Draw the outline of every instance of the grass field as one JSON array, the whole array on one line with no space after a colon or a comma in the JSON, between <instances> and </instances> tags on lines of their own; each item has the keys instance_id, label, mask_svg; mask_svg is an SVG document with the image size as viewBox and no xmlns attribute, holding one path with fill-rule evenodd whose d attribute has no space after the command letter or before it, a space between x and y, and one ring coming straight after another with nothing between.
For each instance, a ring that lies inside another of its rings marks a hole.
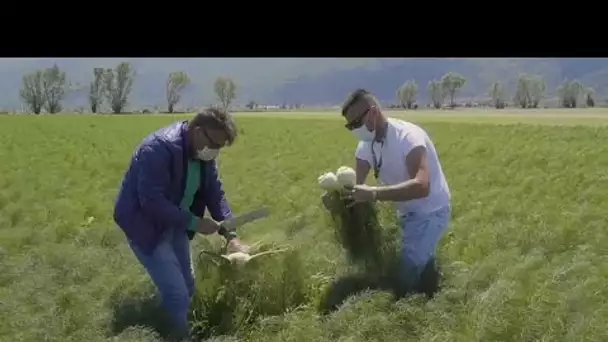
<instances>
[{"instance_id":1,"label":"grass field","mask_svg":"<svg viewBox=\"0 0 608 342\"><path fill-rule=\"evenodd\" d=\"M295 245L303 259L302 275L307 293L305 304L283 315L266 318L236 335L242 341L605 341L608 334L608 234L605 208L608 198L605 185L608 180L608 129L601 115L531 115L528 119L509 115L460 114L407 116L422 125L435 141L453 195L453 217L450 230L440 243L439 258L445 277L443 292L430 302L416 297L393 302L389 294L375 290L349 299L339 310L322 318L316 310L321 291L343 271L342 251L335 245L320 203L317 175L352 163L355 141L338 120L303 114L296 120L279 115L238 114L241 135L237 143L220 154L219 162L228 197L236 213L264 204L272 209L273 215L242 230L244 240ZM0 341L157 341L162 330L152 299L154 288L126 245L123 235L112 221L113 200L134 147L148 133L178 118L174 116L93 117L79 116L35 117L0 117ZM204 237L197 237L193 249L199 251ZM197 273L198 283L205 284L205 274Z\"/></svg>"},{"instance_id":2,"label":"grass field","mask_svg":"<svg viewBox=\"0 0 608 342\"><path fill-rule=\"evenodd\" d=\"M439 122L509 124L517 123L551 125L590 125L595 126L608 124L608 108L566 109L541 109L531 110L513 109L495 110L479 108L475 109L438 110L430 109L424 109L407 111L391 110L387 112L391 116L404 118L414 122L425 123ZM237 113L237 115L245 117L275 117L302 118L307 119L313 117L319 119L342 120L337 109L332 112L328 111L314 111L300 110L289 112L249 112Z\"/></svg>"}]
</instances>

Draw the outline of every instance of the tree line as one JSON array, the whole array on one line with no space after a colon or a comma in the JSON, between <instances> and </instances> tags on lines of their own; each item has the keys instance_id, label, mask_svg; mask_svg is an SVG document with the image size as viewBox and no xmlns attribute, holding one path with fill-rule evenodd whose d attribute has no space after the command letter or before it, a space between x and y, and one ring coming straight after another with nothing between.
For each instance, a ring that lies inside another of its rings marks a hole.
<instances>
[{"instance_id":1,"label":"tree line","mask_svg":"<svg viewBox=\"0 0 608 342\"><path fill-rule=\"evenodd\" d=\"M35 70L23 76L20 94L21 99L31 113L40 114L43 110L50 114L59 113L63 109L62 102L70 92L77 90L78 86L73 85L68 79L66 73L55 64L50 68ZM136 73L131 64L127 62L121 62L114 68L93 68L91 78L88 88L88 104L92 113L100 113L104 105L108 106L112 113L118 114L123 113L127 106L132 89ZM167 78L165 88L166 94L167 112L172 113L181 99L182 92L192 83L189 77L184 71L176 71L170 73ZM232 79L225 77L217 77L214 83L214 92L220 105L226 110L237 96L237 87Z\"/></svg>"},{"instance_id":2,"label":"tree line","mask_svg":"<svg viewBox=\"0 0 608 342\"><path fill-rule=\"evenodd\" d=\"M67 77L66 73L55 64L51 67L33 71L23 76L20 98L31 113L40 114L43 110L51 114L61 112L63 108L62 102L70 92L78 90L79 86L74 86ZM131 64L127 62L121 62L114 68L93 68L88 89L88 104L92 113L99 113L105 107L115 114L123 113L127 107L136 73ZM448 72L442 78L428 82L427 89L432 107L441 108L447 99L451 108L456 106L455 95L467 85L467 79L458 73ZM521 74L518 78L515 92L511 100L513 105L523 108L538 108L546 90L546 81L539 75ZM562 108L575 108L583 103L588 107L595 107L594 91L577 80L566 80L556 89ZM183 91L191 85L191 79L184 71L173 71L167 77L165 86L167 113L173 113L181 98ZM214 82L214 90L219 106L227 110L237 97L237 87L234 81L227 77L218 77ZM415 80L409 80L399 87L396 94L399 106L408 109L418 108L416 101L419 93L419 87ZM505 108L509 100L508 89L498 80L489 87L488 94L493 107L498 109ZM252 109L258 105L250 100L246 107Z\"/></svg>"},{"instance_id":3,"label":"tree line","mask_svg":"<svg viewBox=\"0 0 608 342\"><path fill-rule=\"evenodd\" d=\"M515 92L511 99L514 106L524 108L538 108L542 99L545 95L546 89L546 81L539 75L520 74L518 78ZM432 107L441 108L447 98L449 100L449 107L456 107L455 96L466 84L467 79L458 73L448 72L441 79L429 81L427 88ZM595 107L594 90L585 86L577 80L565 80L557 89L557 94L559 98L561 107L568 108L575 108L584 102L587 107ZM419 92L419 88L415 80L409 80L397 89L397 100L400 106L407 109L417 108L416 101ZM492 84L488 90L488 95L491 99L493 108L501 109L506 107L509 97L505 86L498 81Z\"/></svg>"}]
</instances>

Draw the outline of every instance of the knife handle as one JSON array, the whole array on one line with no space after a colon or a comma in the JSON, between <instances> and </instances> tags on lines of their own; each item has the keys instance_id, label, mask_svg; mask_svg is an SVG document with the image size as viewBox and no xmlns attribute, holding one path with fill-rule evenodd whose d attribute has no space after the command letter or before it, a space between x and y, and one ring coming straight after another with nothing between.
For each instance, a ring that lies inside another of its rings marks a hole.
<instances>
[{"instance_id":1,"label":"knife handle","mask_svg":"<svg viewBox=\"0 0 608 342\"><path fill-rule=\"evenodd\" d=\"M218 234L222 236L228 241L229 241L237 237L237 235L235 231L228 231L224 226L220 226L220 227L218 230Z\"/></svg>"}]
</instances>

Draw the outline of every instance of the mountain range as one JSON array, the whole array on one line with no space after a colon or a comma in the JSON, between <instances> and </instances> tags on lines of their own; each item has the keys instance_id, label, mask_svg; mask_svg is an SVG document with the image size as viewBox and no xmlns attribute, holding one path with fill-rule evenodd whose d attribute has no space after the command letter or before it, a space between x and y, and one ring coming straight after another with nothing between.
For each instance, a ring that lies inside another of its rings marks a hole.
<instances>
[{"instance_id":1,"label":"mountain range","mask_svg":"<svg viewBox=\"0 0 608 342\"><path fill-rule=\"evenodd\" d=\"M165 84L168 74L174 71L185 71L193 81L184 92L178 108L192 108L217 102L213 93L213 82L218 75L232 78L238 86L236 104L244 104L251 101L262 104L295 104L327 106L340 104L349 92L360 87L370 90L384 103L396 103L396 89L407 80L415 80L419 86L418 102L428 102L427 84L432 80L441 78L447 72L457 72L467 79L466 86L458 93L457 98L479 99L487 97L489 86L497 80L507 85L511 97L514 91L518 76L522 73L537 74L543 76L547 84L547 97L554 97L558 86L566 79L572 80L576 79L595 90L597 99L603 102L608 95L608 58L6 58L0 60L0 109L13 110L21 108L19 93L23 75L34 70L49 67L56 63L67 75L72 83L78 85L78 89L70 93L65 102L65 108L87 107L88 85L92 79L94 67L113 67L122 61L131 62L137 73L129 103L131 108L166 107Z\"/></svg>"}]
</instances>

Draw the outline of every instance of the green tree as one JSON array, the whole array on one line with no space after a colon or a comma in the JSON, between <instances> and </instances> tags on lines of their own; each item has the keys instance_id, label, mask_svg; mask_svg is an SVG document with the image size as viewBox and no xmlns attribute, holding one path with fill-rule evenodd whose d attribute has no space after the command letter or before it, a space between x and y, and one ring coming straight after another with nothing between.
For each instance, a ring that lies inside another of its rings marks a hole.
<instances>
[{"instance_id":1,"label":"green tree","mask_svg":"<svg viewBox=\"0 0 608 342\"><path fill-rule=\"evenodd\" d=\"M541 76L537 75L532 75L528 77L528 84L529 98L530 102L529 104L529 108L538 108L541 100L544 96L546 89L546 82Z\"/></svg>"},{"instance_id":2,"label":"green tree","mask_svg":"<svg viewBox=\"0 0 608 342\"><path fill-rule=\"evenodd\" d=\"M62 101L66 95L66 91L68 86L66 73L59 68L55 63L52 67L44 69L42 79L42 86L44 94L44 106L47 113L54 114L60 112L62 109Z\"/></svg>"},{"instance_id":3,"label":"green tree","mask_svg":"<svg viewBox=\"0 0 608 342\"><path fill-rule=\"evenodd\" d=\"M410 109L412 108L418 94L418 86L414 80L410 80L405 83L398 89L397 94L398 103L404 108Z\"/></svg>"},{"instance_id":4,"label":"green tree","mask_svg":"<svg viewBox=\"0 0 608 342\"><path fill-rule=\"evenodd\" d=\"M561 106L565 108L576 108L580 98L585 93L585 89L581 82L577 80L571 81L566 80L558 87L557 92L560 99Z\"/></svg>"},{"instance_id":5,"label":"green tree","mask_svg":"<svg viewBox=\"0 0 608 342\"><path fill-rule=\"evenodd\" d=\"M492 102L495 108L500 109L505 107L505 102L507 97L505 88L504 87L501 82L497 81L492 84L489 91L489 94L492 99Z\"/></svg>"},{"instance_id":6,"label":"green tree","mask_svg":"<svg viewBox=\"0 0 608 342\"><path fill-rule=\"evenodd\" d=\"M528 107L529 99L528 82L525 74L521 74L518 78L516 92L513 99L514 104L524 109Z\"/></svg>"},{"instance_id":7,"label":"green tree","mask_svg":"<svg viewBox=\"0 0 608 342\"><path fill-rule=\"evenodd\" d=\"M106 69L104 72L104 88L106 96L111 108L112 112L116 114L122 113L128 103L128 99L131 92L135 76L135 72L133 69L131 64L127 62L122 62L117 65L115 69Z\"/></svg>"},{"instance_id":8,"label":"green tree","mask_svg":"<svg viewBox=\"0 0 608 342\"><path fill-rule=\"evenodd\" d=\"M450 100L450 105L453 109L455 106L455 95L457 91L464 87L466 83L466 79L461 75L453 72L446 73L441 79L441 84L445 95L449 96Z\"/></svg>"},{"instance_id":9,"label":"green tree","mask_svg":"<svg viewBox=\"0 0 608 342\"><path fill-rule=\"evenodd\" d=\"M435 108L440 109L444 101L445 95L444 89L442 85L441 81L435 80L433 80L429 82L427 89L428 89L431 100L432 103Z\"/></svg>"},{"instance_id":10,"label":"green tree","mask_svg":"<svg viewBox=\"0 0 608 342\"><path fill-rule=\"evenodd\" d=\"M20 96L24 104L36 115L40 114L45 102L45 95L42 84L43 76L44 73L43 70L36 70L23 76L22 81L22 87L20 91Z\"/></svg>"},{"instance_id":11,"label":"green tree","mask_svg":"<svg viewBox=\"0 0 608 342\"><path fill-rule=\"evenodd\" d=\"M546 84L543 78L539 75L534 75L520 74L518 78L516 93L513 99L514 103L522 108L538 108L539 105L545 93L546 88Z\"/></svg>"},{"instance_id":12,"label":"green tree","mask_svg":"<svg viewBox=\"0 0 608 342\"><path fill-rule=\"evenodd\" d=\"M178 103L181 98L181 93L191 82L190 77L184 72L181 71L177 72L172 72L168 77L166 84L166 95L168 106L168 112L172 114L174 110L174 106Z\"/></svg>"},{"instance_id":13,"label":"green tree","mask_svg":"<svg viewBox=\"0 0 608 342\"><path fill-rule=\"evenodd\" d=\"M595 98L594 100L595 91L593 88L589 87L587 88L586 89L586 103L587 107L591 107L591 108L595 106Z\"/></svg>"},{"instance_id":14,"label":"green tree","mask_svg":"<svg viewBox=\"0 0 608 342\"><path fill-rule=\"evenodd\" d=\"M100 110L103 103L105 90L104 87L104 74L105 70L102 68L94 68L93 71L94 78L89 87L89 92L88 97L89 103L92 113L96 113Z\"/></svg>"},{"instance_id":15,"label":"green tree","mask_svg":"<svg viewBox=\"0 0 608 342\"><path fill-rule=\"evenodd\" d=\"M229 106L236 97L236 93L237 89L236 85L232 79L225 77L218 77L214 83L214 91L224 110L228 110Z\"/></svg>"}]
</instances>

